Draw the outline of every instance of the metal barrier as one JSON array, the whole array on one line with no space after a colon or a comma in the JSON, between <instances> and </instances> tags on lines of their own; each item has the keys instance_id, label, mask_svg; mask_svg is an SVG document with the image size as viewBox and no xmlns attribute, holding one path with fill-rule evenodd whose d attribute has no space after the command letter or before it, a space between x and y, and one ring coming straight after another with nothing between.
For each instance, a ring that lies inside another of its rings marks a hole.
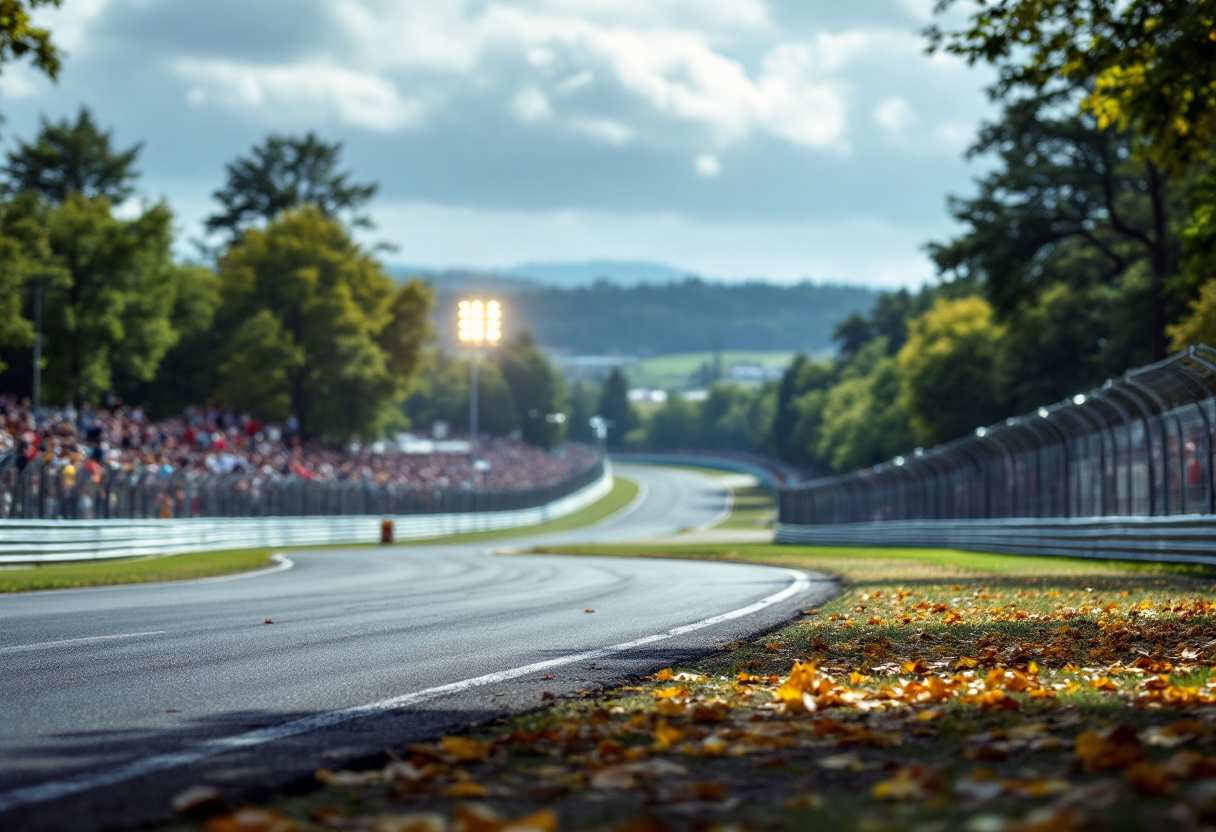
<instances>
[{"instance_id":1,"label":"metal barrier","mask_svg":"<svg viewBox=\"0 0 1216 832\"><path fill-rule=\"evenodd\" d=\"M0 563L31 563L174 554L211 550L324 544L371 543L379 540L382 519L393 519L396 541L471 532L492 531L538 523L570 514L599 500L613 489L611 466L597 461L590 482L580 475L576 488L539 505L509 510L478 510L431 513L293 517L275 516L128 520L11 520L0 522Z\"/></svg>"},{"instance_id":2,"label":"metal barrier","mask_svg":"<svg viewBox=\"0 0 1216 832\"><path fill-rule=\"evenodd\" d=\"M165 475L155 466L124 469L96 468L69 471L62 460L46 463L38 458L21 467L15 453L0 458L0 521L52 519L67 520L164 519L235 517L286 517L376 515L393 516L510 511L545 505L583 488L603 476L605 462L597 455L591 464L563 480L537 488L492 490L456 487L428 488L393 482L378 484L368 481L311 481L295 476L258 473L219 474L187 470Z\"/></svg>"},{"instance_id":3,"label":"metal barrier","mask_svg":"<svg viewBox=\"0 0 1216 832\"><path fill-rule=\"evenodd\" d=\"M997 520L916 520L814 525L779 525L775 536L776 542L821 546L887 546L961 549L980 552L1207 564L1216 566L1216 518L1210 515L1158 517L1085 519L1037 518Z\"/></svg>"},{"instance_id":4,"label":"metal barrier","mask_svg":"<svg viewBox=\"0 0 1216 832\"><path fill-rule=\"evenodd\" d=\"M779 518L784 527L859 524L878 530L883 522L1023 518L1053 519L1178 516L1216 514L1216 350L1201 345L1150 366L1134 369L1092 391L993 426L977 428L975 434L892 460L860 472L787 487L781 491Z\"/></svg>"}]
</instances>

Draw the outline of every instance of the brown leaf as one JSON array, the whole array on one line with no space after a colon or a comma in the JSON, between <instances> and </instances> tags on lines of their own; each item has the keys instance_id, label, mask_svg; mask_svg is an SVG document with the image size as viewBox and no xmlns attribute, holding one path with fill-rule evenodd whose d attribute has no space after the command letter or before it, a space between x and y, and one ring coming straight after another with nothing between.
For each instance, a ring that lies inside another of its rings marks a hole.
<instances>
[{"instance_id":1,"label":"brown leaf","mask_svg":"<svg viewBox=\"0 0 1216 832\"><path fill-rule=\"evenodd\" d=\"M447 820L443 815L432 813L412 813L403 815L385 815L378 817L369 832L447 832Z\"/></svg>"},{"instance_id":2,"label":"brown leaf","mask_svg":"<svg viewBox=\"0 0 1216 832\"><path fill-rule=\"evenodd\" d=\"M294 824L284 816L276 811L251 807L247 807L223 816L211 818L204 827L204 832L294 832L295 828Z\"/></svg>"}]
</instances>

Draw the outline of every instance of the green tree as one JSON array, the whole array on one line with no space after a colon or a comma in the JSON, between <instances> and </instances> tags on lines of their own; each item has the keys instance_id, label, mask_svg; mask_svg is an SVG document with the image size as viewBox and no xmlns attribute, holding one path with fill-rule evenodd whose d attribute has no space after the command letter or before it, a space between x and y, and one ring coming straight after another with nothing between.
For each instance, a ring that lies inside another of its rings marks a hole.
<instances>
[{"instance_id":1,"label":"green tree","mask_svg":"<svg viewBox=\"0 0 1216 832\"><path fill-rule=\"evenodd\" d=\"M430 331L427 319L433 293L416 279L397 287L376 261L354 242L345 228L313 205L283 213L264 229L252 229L219 260L222 302L216 322L228 341L219 360L221 388L232 406L257 410L268 402L288 402L306 435L336 438L378 435L393 419L418 366L419 352ZM278 357L278 365L259 364L239 354L255 345L264 355Z\"/></svg>"},{"instance_id":2,"label":"green tree","mask_svg":"<svg viewBox=\"0 0 1216 832\"><path fill-rule=\"evenodd\" d=\"M27 306L31 305L33 283L41 282L44 287L64 284L66 276L61 267L55 264L40 204L31 194L0 204L0 348L25 348L33 343L34 326L27 314ZM0 371L8 368L6 361L0 361Z\"/></svg>"},{"instance_id":3,"label":"green tree","mask_svg":"<svg viewBox=\"0 0 1216 832\"><path fill-rule=\"evenodd\" d=\"M1177 274L1178 244L1176 222L1181 214L1181 199L1152 164L1135 160L1131 135L1098 126L1094 118L1082 115L1055 116L1067 103L1062 97L1039 96L1010 102L998 123L986 124L968 156L996 155L997 167L979 181L980 193L972 199L951 198L950 211L968 230L949 244L930 244L929 251L942 273L980 288L1003 319L1057 282L1085 291L1092 286L1117 285L1129 270L1142 267L1150 279L1147 299L1151 312L1148 346L1157 357L1165 354L1164 329L1169 316L1171 279Z\"/></svg>"},{"instance_id":4,"label":"green tree","mask_svg":"<svg viewBox=\"0 0 1216 832\"><path fill-rule=\"evenodd\" d=\"M552 417L562 412L560 380L547 359L536 347L531 334L525 331L508 341L497 355L497 364L512 394L522 438L526 443L549 450L559 445L565 432L562 424Z\"/></svg>"},{"instance_id":5,"label":"green tree","mask_svg":"<svg viewBox=\"0 0 1216 832\"><path fill-rule=\"evenodd\" d=\"M652 414L646 425L645 448L649 450L668 451L695 449L703 446L698 435L699 427L697 408L693 403L686 400L676 391L670 391L665 403Z\"/></svg>"},{"instance_id":6,"label":"green tree","mask_svg":"<svg viewBox=\"0 0 1216 832\"><path fill-rule=\"evenodd\" d=\"M468 359L433 350L424 351L416 381L404 404L404 412L411 425L428 431L436 421L444 421L455 431L468 432L470 424L470 368ZM496 363L483 361L478 365L479 433L501 436L508 435L519 428L515 405L511 392Z\"/></svg>"},{"instance_id":7,"label":"green tree","mask_svg":"<svg viewBox=\"0 0 1216 832\"><path fill-rule=\"evenodd\" d=\"M46 400L94 400L111 388L116 368L135 379L150 380L154 375L164 354L178 339L171 320L180 273L172 257L172 215L165 205L154 206L130 221L114 218L108 198L87 198L77 193L69 195L61 205L44 207L42 216L54 262L60 267L62 278L45 286L44 319Z\"/></svg>"},{"instance_id":8,"label":"green tree","mask_svg":"<svg viewBox=\"0 0 1216 832\"><path fill-rule=\"evenodd\" d=\"M590 417L596 414L598 399L593 386L579 379L569 386L567 393L568 404L567 423L567 436L569 440L577 442L591 443L595 441L594 433L589 423Z\"/></svg>"},{"instance_id":9,"label":"green tree","mask_svg":"<svg viewBox=\"0 0 1216 832\"><path fill-rule=\"evenodd\" d=\"M126 400L143 402L154 417L159 418L179 413L189 405L198 403L203 391L214 391L219 383L216 359L222 345L213 326L215 315L220 303L219 279L213 271L200 265L182 265L174 270L173 304L169 323L176 336L176 342L163 357L153 378L149 380L134 378L121 366L115 368L114 387Z\"/></svg>"},{"instance_id":10,"label":"green tree","mask_svg":"<svg viewBox=\"0 0 1216 832\"><path fill-rule=\"evenodd\" d=\"M605 380L601 393L598 406L598 415L609 422L607 442L609 448L618 449L623 448L625 435L638 426L639 421L637 415L628 398L628 381L619 367L614 367Z\"/></svg>"},{"instance_id":11,"label":"green tree","mask_svg":"<svg viewBox=\"0 0 1216 832\"><path fill-rule=\"evenodd\" d=\"M874 465L908 449L913 444L907 417L899 402L900 372L897 359L887 354L888 347L885 338L878 338L860 351L854 360L841 370L841 380L826 393L818 418L821 422L817 455L829 463L834 470L841 472Z\"/></svg>"},{"instance_id":12,"label":"green tree","mask_svg":"<svg viewBox=\"0 0 1216 832\"><path fill-rule=\"evenodd\" d=\"M1216 22L1216 0L982 0L961 29L930 28L931 47L994 66L999 76L993 93L1002 96L1026 91L1084 90L1083 108L1099 117L1101 125L1130 129L1140 139L1142 152L1157 167L1178 173L1205 159L1216 140L1216 43L1211 36ZM960 0L938 0L938 12L959 4Z\"/></svg>"},{"instance_id":13,"label":"green tree","mask_svg":"<svg viewBox=\"0 0 1216 832\"><path fill-rule=\"evenodd\" d=\"M900 379L900 403L907 414L917 444L928 447L960 436L1008 415L1004 381L997 372L1004 328L995 322L991 306L980 297L971 297L952 301L941 299L925 314L909 322L909 339L898 355Z\"/></svg>"},{"instance_id":14,"label":"green tree","mask_svg":"<svg viewBox=\"0 0 1216 832\"><path fill-rule=\"evenodd\" d=\"M306 204L314 205L327 219L342 219L357 227L371 227L370 219L361 211L377 190L376 184L350 183L350 173L338 171L341 143L325 143L310 131L303 138L270 135L262 145L254 147L249 157L240 157L226 166L227 183L212 195L221 204L222 210L208 218L206 225L208 232L222 232L235 242L247 228L271 221L282 213Z\"/></svg>"},{"instance_id":15,"label":"green tree","mask_svg":"<svg viewBox=\"0 0 1216 832\"><path fill-rule=\"evenodd\" d=\"M4 188L9 194L32 190L53 203L63 203L73 192L88 198L104 197L115 204L122 202L132 194L134 180L139 176L133 165L141 149L140 144L121 151L111 149L111 132L99 129L87 107L81 107L74 124L65 119L54 125L44 118L40 132L31 144L20 140L16 149L7 153L7 165L2 169L5 177Z\"/></svg>"},{"instance_id":16,"label":"green tree","mask_svg":"<svg viewBox=\"0 0 1216 832\"><path fill-rule=\"evenodd\" d=\"M1191 346L1203 344L1209 346L1216 346L1216 279L1212 279L1203 285L1198 296L1191 304L1189 314L1169 329L1171 349L1175 351L1183 351Z\"/></svg>"},{"instance_id":17,"label":"green tree","mask_svg":"<svg viewBox=\"0 0 1216 832\"><path fill-rule=\"evenodd\" d=\"M51 40L51 35L48 30L32 25L30 15L33 10L44 7L59 7L62 0L0 0L0 65L29 57L33 66L53 80L57 79L61 54Z\"/></svg>"}]
</instances>

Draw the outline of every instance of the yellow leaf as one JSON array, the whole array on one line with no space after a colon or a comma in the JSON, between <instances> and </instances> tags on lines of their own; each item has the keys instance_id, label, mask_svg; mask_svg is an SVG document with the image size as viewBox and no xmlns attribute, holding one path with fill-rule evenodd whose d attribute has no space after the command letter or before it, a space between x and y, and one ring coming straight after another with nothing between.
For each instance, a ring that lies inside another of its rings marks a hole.
<instances>
[{"instance_id":1,"label":"yellow leaf","mask_svg":"<svg viewBox=\"0 0 1216 832\"><path fill-rule=\"evenodd\" d=\"M452 784L446 787L442 792L442 796L447 798L466 799L483 798L489 796L490 792L485 786L469 781Z\"/></svg>"},{"instance_id":2,"label":"yellow leaf","mask_svg":"<svg viewBox=\"0 0 1216 832\"><path fill-rule=\"evenodd\" d=\"M551 809L543 809L535 813L512 821L504 827L503 832L556 832L558 825L558 817L555 811Z\"/></svg>"},{"instance_id":3,"label":"yellow leaf","mask_svg":"<svg viewBox=\"0 0 1216 832\"><path fill-rule=\"evenodd\" d=\"M460 762L470 762L484 760L490 753L493 747L489 744L465 737L445 736L440 739L440 750L454 757Z\"/></svg>"},{"instance_id":4,"label":"yellow leaf","mask_svg":"<svg viewBox=\"0 0 1216 832\"><path fill-rule=\"evenodd\" d=\"M670 681L674 678L674 674L672 668L665 668L657 672L654 677L657 681L664 682Z\"/></svg>"}]
</instances>

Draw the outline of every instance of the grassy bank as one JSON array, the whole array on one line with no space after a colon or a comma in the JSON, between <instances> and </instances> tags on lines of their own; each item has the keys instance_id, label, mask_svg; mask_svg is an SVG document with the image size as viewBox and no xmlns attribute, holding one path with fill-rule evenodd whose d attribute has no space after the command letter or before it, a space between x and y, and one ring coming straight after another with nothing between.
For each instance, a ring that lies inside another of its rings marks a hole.
<instances>
[{"instance_id":1,"label":"grassy bank","mask_svg":"<svg viewBox=\"0 0 1216 832\"><path fill-rule=\"evenodd\" d=\"M267 548L186 554L164 557L69 562L0 570L0 593L196 579L250 571L266 566L275 550Z\"/></svg>"},{"instance_id":2,"label":"grassy bank","mask_svg":"<svg viewBox=\"0 0 1216 832\"><path fill-rule=\"evenodd\" d=\"M366 543L332 547L262 548L195 553L163 557L150 557L94 561L82 561L0 570L0 593L184 580L232 574L254 570L266 566L272 554L314 549L377 545ZM571 530L594 524L618 512L636 498L639 486L631 481L616 477L612 491L596 503L572 514L544 523L500 531L459 535L408 542L399 545L466 543Z\"/></svg>"},{"instance_id":3,"label":"grassy bank","mask_svg":"<svg viewBox=\"0 0 1216 832\"><path fill-rule=\"evenodd\" d=\"M606 829L651 832L731 828L1031 832L1091 829L1202 829L1216 816L1216 643L1213 622L1216 577L1210 572L1075 560L994 556L938 550L840 549L758 546L562 547L589 555L694 557L798 566L834 574L843 582L839 596L779 630L696 662L614 690L591 693L463 735L394 751L395 760L362 772L321 772L312 794L273 799L257 811L299 829L442 830L449 822L462 829Z\"/></svg>"}]
</instances>

